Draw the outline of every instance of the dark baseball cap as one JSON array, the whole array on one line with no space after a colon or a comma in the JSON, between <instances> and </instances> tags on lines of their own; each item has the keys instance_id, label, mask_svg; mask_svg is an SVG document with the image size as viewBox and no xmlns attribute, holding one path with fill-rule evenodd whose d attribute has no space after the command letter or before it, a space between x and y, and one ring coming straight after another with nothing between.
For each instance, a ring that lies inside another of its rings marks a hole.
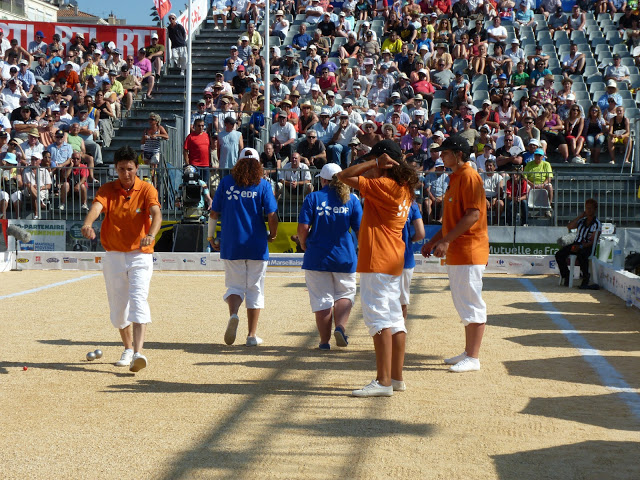
<instances>
[{"instance_id":1,"label":"dark baseball cap","mask_svg":"<svg viewBox=\"0 0 640 480\"><path fill-rule=\"evenodd\" d=\"M395 141L391 140L382 140L374 145L374 146L369 153L359 158L357 161L362 161L370 159L374 157L378 157L384 154L388 155L393 159L397 161L402 160L402 152L399 145Z\"/></svg>"},{"instance_id":2,"label":"dark baseball cap","mask_svg":"<svg viewBox=\"0 0 640 480\"><path fill-rule=\"evenodd\" d=\"M457 151L463 152L467 157L470 153L470 147L468 142L464 138L459 135L452 135L444 140L440 146L432 147L430 151L439 152L446 150Z\"/></svg>"},{"instance_id":3,"label":"dark baseball cap","mask_svg":"<svg viewBox=\"0 0 640 480\"><path fill-rule=\"evenodd\" d=\"M56 131L55 136L58 137L63 137L65 133L63 130L60 129Z\"/></svg>"},{"instance_id":4,"label":"dark baseball cap","mask_svg":"<svg viewBox=\"0 0 640 480\"><path fill-rule=\"evenodd\" d=\"M60 108L61 107L68 107L69 105L67 101L63 100L59 103Z\"/></svg>"}]
</instances>

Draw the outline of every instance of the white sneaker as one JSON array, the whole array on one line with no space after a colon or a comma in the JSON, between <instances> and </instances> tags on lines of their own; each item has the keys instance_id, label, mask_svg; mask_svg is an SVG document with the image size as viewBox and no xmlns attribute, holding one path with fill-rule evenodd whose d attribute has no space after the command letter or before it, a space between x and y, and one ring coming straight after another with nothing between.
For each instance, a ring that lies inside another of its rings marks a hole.
<instances>
[{"instance_id":1,"label":"white sneaker","mask_svg":"<svg viewBox=\"0 0 640 480\"><path fill-rule=\"evenodd\" d=\"M231 345L235 342L238 324L239 322L239 318L237 314L234 314L230 316L224 337L224 340L227 345Z\"/></svg>"},{"instance_id":2,"label":"white sneaker","mask_svg":"<svg viewBox=\"0 0 640 480\"><path fill-rule=\"evenodd\" d=\"M84 211L88 211L89 209L88 205L85 203L81 205L81 210Z\"/></svg>"},{"instance_id":3,"label":"white sneaker","mask_svg":"<svg viewBox=\"0 0 640 480\"><path fill-rule=\"evenodd\" d=\"M380 384L377 380L372 380L370 384L367 385L360 389L352 391L352 396L359 397L389 397L393 395L393 386L384 386Z\"/></svg>"},{"instance_id":4,"label":"white sneaker","mask_svg":"<svg viewBox=\"0 0 640 480\"><path fill-rule=\"evenodd\" d=\"M120 360L115 363L115 366L129 366L131 363L134 353L132 349L125 349L121 356Z\"/></svg>"},{"instance_id":5,"label":"white sneaker","mask_svg":"<svg viewBox=\"0 0 640 480\"><path fill-rule=\"evenodd\" d=\"M393 391L405 391L406 389L406 385L404 381L391 379L391 385L393 389Z\"/></svg>"},{"instance_id":6,"label":"white sneaker","mask_svg":"<svg viewBox=\"0 0 640 480\"><path fill-rule=\"evenodd\" d=\"M131 362L129 370L132 372L138 372L138 371L143 369L147 366L148 362L146 357L140 353L138 352L133 355L133 358Z\"/></svg>"},{"instance_id":7,"label":"white sneaker","mask_svg":"<svg viewBox=\"0 0 640 480\"><path fill-rule=\"evenodd\" d=\"M444 359L444 364L449 365L454 365L467 358L467 356L466 352L464 352L456 356L450 358Z\"/></svg>"},{"instance_id":8,"label":"white sneaker","mask_svg":"<svg viewBox=\"0 0 640 480\"><path fill-rule=\"evenodd\" d=\"M64 204L60 204L59 206L59 210L62 211L66 210L65 209L65 205Z\"/></svg>"},{"instance_id":9,"label":"white sneaker","mask_svg":"<svg viewBox=\"0 0 640 480\"><path fill-rule=\"evenodd\" d=\"M246 340L246 346L250 347L257 346L263 343L263 341L260 337L256 336L252 337L248 336Z\"/></svg>"},{"instance_id":10,"label":"white sneaker","mask_svg":"<svg viewBox=\"0 0 640 480\"><path fill-rule=\"evenodd\" d=\"M221 30L220 29L218 25L215 25L214 28L214 30L219 31L217 30Z\"/></svg>"},{"instance_id":11,"label":"white sneaker","mask_svg":"<svg viewBox=\"0 0 640 480\"><path fill-rule=\"evenodd\" d=\"M480 370L480 364L479 359L470 357L467 357L456 364L450 367L450 371L457 373L462 373L472 371L476 371Z\"/></svg>"}]
</instances>

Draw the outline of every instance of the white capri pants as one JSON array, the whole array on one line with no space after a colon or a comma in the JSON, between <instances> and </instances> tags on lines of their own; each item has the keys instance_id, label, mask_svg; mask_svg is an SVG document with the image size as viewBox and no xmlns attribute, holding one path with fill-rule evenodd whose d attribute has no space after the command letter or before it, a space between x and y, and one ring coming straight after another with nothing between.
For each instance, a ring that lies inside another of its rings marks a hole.
<instances>
[{"instance_id":1,"label":"white capri pants","mask_svg":"<svg viewBox=\"0 0 640 480\"><path fill-rule=\"evenodd\" d=\"M103 261L103 274L105 281L110 311L110 321L117 329L124 329L132 323L146 324L151 322L150 308L148 302L149 287L153 271L153 255L137 251L127 253L110 251L105 253Z\"/></svg>"},{"instance_id":2,"label":"white capri pants","mask_svg":"<svg viewBox=\"0 0 640 480\"><path fill-rule=\"evenodd\" d=\"M396 276L380 273L360 273L360 285L361 305L364 321L371 336L375 335L384 329L389 328L392 335L399 332L407 332L402 312L400 301L400 280L401 276Z\"/></svg>"},{"instance_id":3,"label":"white capri pants","mask_svg":"<svg viewBox=\"0 0 640 480\"><path fill-rule=\"evenodd\" d=\"M186 45L185 47L171 48L171 65L177 65L181 70L185 71L187 67L187 63L188 51Z\"/></svg>"},{"instance_id":4,"label":"white capri pants","mask_svg":"<svg viewBox=\"0 0 640 480\"><path fill-rule=\"evenodd\" d=\"M485 267L484 265L447 265L447 269L450 282L450 289L454 304L464 326L475 323L479 324L486 323L486 305L482 298L482 289L483 283L482 278Z\"/></svg>"},{"instance_id":5,"label":"white capri pants","mask_svg":"<svg viewBox=\"0 0 640 480\"><path fill-rule=\"evenodd\" d=\"M223 260L225 271L225 285L227 290L222 299L226 301L229 296L234 295L239 295L243 301L246 298L246 308L253 309L260 309L264 308L264 281L268 262L261 260Z\"/></svg>"},{"instance_id":6,"label":"white capri pants","mask_svg":"<svg viewBox=\"0 0 640 480\"><path fill-rule=\"evenodd\" d=\"M309 295L312 312L316 312L329 309L333 307L336 301L345 298L350 300L353 307L356 291L356 273L332 272L323 271L305 270L305 279Z\"/></svg>"},{"instance_id":7,"label":"white capri pants","mask_svg":"<svg viewBox=\"0 0 640 480\"><path fill-rule=\"evenodd\" d=\"M410 289L412 277L414 272L414 268L404 268L400 280L400 305L410 305Z\"/></svg>"}]
</instances>

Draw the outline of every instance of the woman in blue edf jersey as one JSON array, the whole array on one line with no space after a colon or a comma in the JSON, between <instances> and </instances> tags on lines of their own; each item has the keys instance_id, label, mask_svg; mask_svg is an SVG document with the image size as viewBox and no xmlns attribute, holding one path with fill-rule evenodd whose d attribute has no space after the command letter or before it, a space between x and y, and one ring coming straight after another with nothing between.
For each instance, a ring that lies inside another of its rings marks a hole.
<instances>
[{"instance_id":1,"label":"woman in blue edf jersey","mask_svg":"<svg viewBox=\"0 0 640 480\"><path fill-rule=\"evenodd\" d=\"M230 345L235 342L239 320L238 311L244 300L247 308L248 332L245 346L257 346L263 342L256 334L260 309L264 308L264 280L269 256L268 243L276 239L278 226L277 211L277 203L270 185L263 177L263 170L257 151L251 148L244 148L239 156L239 160L228 175L221 180L212 202L207 240L213 245L214 236L217 219L221 218L223 236L220 245L220 257L224 262L226 292L223 297L228 306L230 316L224 338L225 344ZM268 218L269 232L265 226L264 214Z\"/></svg>"},{"instance_id":2,"label":"woman in blue edf jersey","mask_svg":"<svg viewBox=\"0 0 640 480\"><path fill-rule=\"evenodd\" d=\"M335 323L334 337L337 345L343 347L348 346L348 338L345 332L345 327L356 295L356 267L357 259L354 241L350 229L357 235L362 215L362 207L357 197L350 193L350 188L334 176L342 170L337 164L327 163L320 172L321 190L307 195L299 215L297 231L301 247L305 251L303 267L312 310L315 314L317 327L320 335L319 349L330 350L332 319Z\"/></svg>"}]
</instances>

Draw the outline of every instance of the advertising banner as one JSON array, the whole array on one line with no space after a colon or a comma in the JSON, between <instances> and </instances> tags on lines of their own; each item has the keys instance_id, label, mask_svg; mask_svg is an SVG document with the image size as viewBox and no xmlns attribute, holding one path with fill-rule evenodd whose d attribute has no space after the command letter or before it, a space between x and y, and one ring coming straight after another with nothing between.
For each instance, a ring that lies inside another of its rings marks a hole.
<instances>
[{"instance_id":1,"label":"advertising banner","mask_svg":"<svg viewBox=\"0 0 640 480\"><path fill-rule=\"evenodd\" d=\"M132 54L135 56L138 50L151 44L151 34L155 32L159 37L159 43L166 45L166 30L158 27L111 25L95 25L40 22L5 20L1 20L0 25L7 40L17 39L20 45L25 47L35 39L35 32L42 31L45 37L45 42L51 43L54 34L59 34L62 42L66 47L73 39L77 33L81 33L85 39L85 44L94 38L101 42L114 42L124 56Z\"/></svg>"},{"instance_id":2,"label":"advertising banner","mask_svg":"<svg viewBox=\"0 0 640 480\"><path fill-rule=\"evenodd\" d=\"M9 220L8 224L23 228L31 234L31 241L26 244L18 241L18 250L23 251L52 251L63 252L66 250L65 235L65 220ZM9 237L8 246L9 250L15 251L15 238Z\"/></svg>"},{"instance_id":3,"label":"advertising banner","mask_svg":"<svg viewBox=\"0 0 640 480\"><path fill-rule=\"evenodd\" d=\"M191 22L188 21L188 10L186 7L183 13L177 17L176 22L182 25L187 33L188 35L191 31L195 31L206 18L208 11L208 7L207 0L193 0L191 8Z\"/></svg>"}]
</instances>

